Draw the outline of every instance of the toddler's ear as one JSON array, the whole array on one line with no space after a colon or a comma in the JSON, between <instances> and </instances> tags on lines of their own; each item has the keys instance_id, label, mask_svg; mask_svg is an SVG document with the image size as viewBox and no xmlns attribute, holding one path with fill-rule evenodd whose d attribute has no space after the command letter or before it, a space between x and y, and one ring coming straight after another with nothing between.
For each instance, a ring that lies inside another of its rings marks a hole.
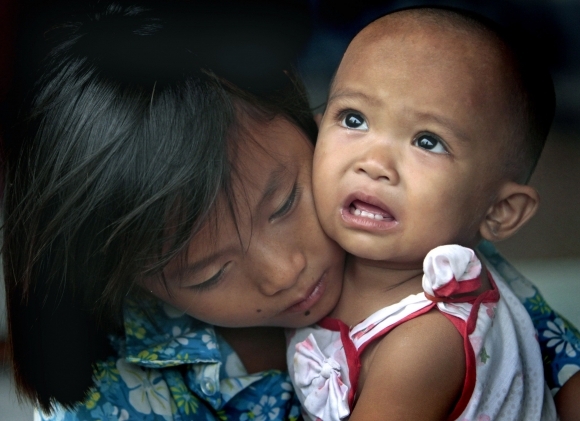
<instances>
[{"instance_id":1,"label":"toddler's ear","mask_svg":"<svg viewBox=\"0 0 580 421\"><path fill-rule=\"evenodd\" d=\"M535 214L540 200L538 192L532 187L528 185L524 185L509 181L501 188L495 202L490 208L480 227L480 233L485 240L492 241L497 241L505 239L511 236Z\"/></svg>"}]
</instances>

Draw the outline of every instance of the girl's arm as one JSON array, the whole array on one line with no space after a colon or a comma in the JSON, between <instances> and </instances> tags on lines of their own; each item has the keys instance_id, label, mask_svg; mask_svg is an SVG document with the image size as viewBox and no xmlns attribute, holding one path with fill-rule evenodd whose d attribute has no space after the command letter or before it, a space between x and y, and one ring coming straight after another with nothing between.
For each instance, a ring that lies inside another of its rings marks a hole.
<instances>
[{"instance_id":1,"label":"girl's arm","mask_svg":"<svg viewBox=\"0 0 580 421\"><path fill-rule=\"evenodd\" d=\"M552 309L546 302L536 287L501 256L491 243L483 241L478 249L488 262L502 277L505 282L520 300L529 314L537 331L544 363L544 372L546 381L549 387L555 395L556 406L562 421L580 420L580 367L580 334L576 327Z\"/></svg>"},{"instance_id":2,"label":"girl's arm","mask_svg":"<svg viewBox=\"0 0 580 421\"><path fill-rule=\"evenodd\" d=\"M349 421L374 420L440 420L447 419L462 390L465 373L465 357L462 338L455 327L439 311L432 311L397 327L374 346L364 351L358 390L358 400Z\"/></svg>"}]
</instances>

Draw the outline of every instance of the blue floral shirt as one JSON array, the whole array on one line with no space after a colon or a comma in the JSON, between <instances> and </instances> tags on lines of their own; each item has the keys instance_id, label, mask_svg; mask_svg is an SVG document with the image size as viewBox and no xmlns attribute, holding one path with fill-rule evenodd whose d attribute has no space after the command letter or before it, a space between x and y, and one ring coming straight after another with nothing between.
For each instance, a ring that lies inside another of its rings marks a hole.
<instances>
[{"instance_id":1,"label":"blue floral shirt","mask_svg":"<svg viewBox=\"0 0 580 421\"><path fill-rule=\"evenodd\" d=\"M119 355L98 363L94 371L95 385L87 400L70 412L60 408L50 417L36 412L35 420L69 421L178 420L225 420L258 421L297 420L300 413L299 406L286 373L274 370L248 375L234 350L211 327L156 301L138 304L128 301L125 308L125 338L112 338ZM574 374L580 370L580 333L568 322L549 307L537 289L505 260L490 243L484 242L479 248L480 253L510 286L530 314L536 328L544 359L545 377L554 394ZM145 315L143 308L151 309Z\"/></svg>"},{"instance_id":2,"label":"blue floral shirt","mask_svg":"<svg viewBox=\"0 0 580 421\"><path fill-rule=\"evenodd\" d=\"M294 420L299 418L300 410L287 373L274 370L248 375L237 355L212 327L159 302L153 301L139 305L129 300L125 307L125 338L113 338L113 344L121 357L112 357L97 364L94 372L95 386L84 403L69 412L60 407L51 417L40 413L35 414L35 420L74 421L101 420L105 421L140 420L226 420L259 421ZM145 307L149 308L147 314L143 311Z\"/></svg>"}]
</instances>

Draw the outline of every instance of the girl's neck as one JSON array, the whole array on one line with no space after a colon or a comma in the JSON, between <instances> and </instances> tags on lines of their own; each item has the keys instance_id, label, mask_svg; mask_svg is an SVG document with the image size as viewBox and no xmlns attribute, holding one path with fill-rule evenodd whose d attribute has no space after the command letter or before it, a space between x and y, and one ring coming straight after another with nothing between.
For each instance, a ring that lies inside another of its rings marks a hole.
<instances>
[{"instance_id":1,"label":"girl's neck","mask_svg":"<svg viewBox=\"0 0 580 421\"><path fill-rule=\"evenodd\" d=\"M338 304L332 312L331 317L340 319L348 325L352 326L360 322L378 310L389 305L393 304L410 295L423 292L421 283L423 274L422 263L415 265L395 265L380 261L375 261L359 258L348 254L346 262L343 286L343 291Z\"/></svg>"},{"instance_id":2,"label":"girl's neck","mask_svg":"<svg viewBox=\"0 0 580 421\"><path fill-rule=\"evenodd\" d=\"M216 327L216 331L224 338L236 353L242 362L246 370L249 374L274 369L286 371L286 360L285 356L286 344L283 328L269 327L233 328Z\"/></svg>"}]
</instances>

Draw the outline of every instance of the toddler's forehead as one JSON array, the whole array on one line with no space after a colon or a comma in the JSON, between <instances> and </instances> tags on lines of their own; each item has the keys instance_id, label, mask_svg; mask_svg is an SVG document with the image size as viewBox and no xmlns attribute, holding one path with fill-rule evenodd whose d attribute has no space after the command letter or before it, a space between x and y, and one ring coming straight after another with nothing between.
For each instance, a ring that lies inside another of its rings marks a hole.
<instances>
[{"instance_id":1,"label":"toddler's forehead","mask_svg":"<svg viewBox=\"0 0 580 421\"><path fill-rule=\"evenodd\" d=\"M363 68L372 71L387 72L408 78L416 77L424 79L434 75L428 71L437 68L449 75L448 79L442 81L450 86L456 85L460 82L454 79L454 75L461 75L461 80L470 83L472 88L479 88L496 101L505 102L510 100L515 85L513 64L501 41L493 33L475 28L470 29L418 17L394 14L386 16L370 24L355 37L349 46L339 66L335 81L356 77L360 77L361 72L355 70ZM414 72L422 67L426 72ZM334 82L331 89L337 87Z\"/></svg>"},{"instance_id":2,"label":"toddler's forehead","mask_svg":"<svg viewBox=\"0 0 580 421\"><path fill-rule=\"evenodd\" d=\"M388 65L390 61L403 59L415 56L418 52L445 60L453 57L474 61L488 61L493 57L498 64L507 57L501 42L492 32L475 28L459 27L444 21L427 20L419 18L406 17L398 18L394 16L388 15L372 23L361 31L352 41L347 52L360 52L356 55L360 60L364 54L380 57L384 60L384 65Z\"/></svg>"}]
</instances>

